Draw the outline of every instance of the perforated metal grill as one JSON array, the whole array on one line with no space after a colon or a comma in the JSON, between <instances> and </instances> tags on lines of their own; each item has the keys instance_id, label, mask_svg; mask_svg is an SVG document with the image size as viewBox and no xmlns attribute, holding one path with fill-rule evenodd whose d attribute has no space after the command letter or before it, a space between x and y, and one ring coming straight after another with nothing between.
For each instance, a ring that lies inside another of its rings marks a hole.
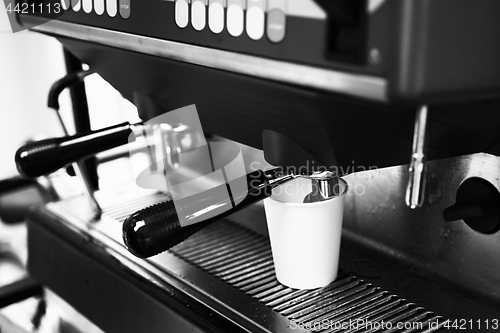
<instances>
[{"instance_id":1,"label":"perforated metal grill","mask_svg":"<svg viewBox=\"0 0 500 333\"><path fill-rule=\"evenodd\" d=\"M125 200L117 204L113 199L113 204L109 205L103 205L103 214L121 223L125 220L128 216L136 211L164 201L170 199L166 195L160 194L154 194L132 199L133 200Z\"/></svg>"}]
</instances>

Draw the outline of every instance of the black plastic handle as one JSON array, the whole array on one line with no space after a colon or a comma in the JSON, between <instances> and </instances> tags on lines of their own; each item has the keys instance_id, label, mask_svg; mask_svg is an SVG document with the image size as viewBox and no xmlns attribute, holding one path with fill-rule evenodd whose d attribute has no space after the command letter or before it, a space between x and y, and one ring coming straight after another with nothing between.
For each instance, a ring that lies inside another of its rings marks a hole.
<instances>
[{"instance_id":1,"label":"black plastic handle","mask_svg":"<svg viewBox=\"0 0 500 333\"><path fill-rule=\"evenodd\" d=\"M201 222L185 226L181 226L173 201L167 201L138 211L131 215L124 221L123 228L123 236L124 242L130 252L139 257L149 257L164 252L188 238L192 235L205 227L222 218L238 211L271 195L271 187L269 186L268 177L261 169L245 175L246 179L248 190L243 200L237 205L230 208L224 212L215 216L208 206L204 211L199 213L207 216L207 219L200 218ZM223 201L222 205L232 205L231 201ZM215 204L210 207L220 209L221 205ZM232 193L233 199L238 194Z\"/></svg>"},{"instance_id":2,"label":"black plastic handle","mask_svg":"<svg viewBox=\"0 0 500 333\"><path fill-rule=\"evenodd\" d=\"M35 296L42 296L44 292L43 286L37 281L29 277L21 279L8 285L2 286L0 289L0 308L2 308Z\"/></svg>"},{"instance_id":3,"label":"black plastic handle","mask_svg":"<svg viewBox=\"0 0 500 333\"><path fill-rule=\"evenodd\" d=\"M125 123L92 132L59 138L53 138L29 143L18 149L15 156L15 160L18 171L23 177L30 178L34 178L51 173L73 162L80 160L98 153L127 143L133 127L128 123Z\"/></svg>"}]
</instances>

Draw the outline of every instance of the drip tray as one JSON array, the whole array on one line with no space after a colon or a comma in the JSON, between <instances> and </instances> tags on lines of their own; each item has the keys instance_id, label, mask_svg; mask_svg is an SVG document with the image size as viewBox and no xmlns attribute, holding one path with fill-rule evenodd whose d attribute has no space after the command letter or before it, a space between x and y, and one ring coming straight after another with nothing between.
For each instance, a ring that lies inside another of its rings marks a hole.
<instances>
[{"instance_id":1,"label":"drip tray","mask_svg":"<svg viewBox=\"0 0 500 333\"><path fill-rule=\"evenodd\" d=\"M427 310L390 293L375 285L353 275L340 276L337 281L323 288L314 290L295 290L281 285L275 278L271 249L268 239L253 233L228 221L222 221L203 230L197 235L172 250L175 255L211 274L250 297L260 302L269 311L273 311L285 317L290 321L289 328L300 327L309 328L324 332L334 332L341 329L343 325L351 331L355 331L355 327L364 325L373 327L384 321L388 328L401 324L405 324L408 332L418 332L425 328L429 332L435 331L444 324L443 318ZM434 329L430 329L429 323L436 323ZM359 332L368 332L373 330L367 329Z\"/></svg>"},{"instance_id":2,"label":"drip tray","mask_svg":"<svg viewBox=\"0 0 500 333\"><path fill-rule=\"evenodd\" d=\"M124 248L121 239L121 223L131 212L166 199L158 194L149 194L138 198L125 195L129 191L120 191L118 195L107 196L104 215L100 222L87 222L84 199L76 198L32 211L29 220L29 269L32 275L52 289L106 332L204 331L297 332L306 331L329 332L432 332L443 330L448 320L482 313L482 318L493 314L439 289L434 283L403 273L400 267L391 267L355 253L351 244L342 244L339 278L327 287L314 290L296 290L281 285L275 278L271 249L265 230L262 205L252 206L241 214L220 221L204 229L166 253L145 260L134 257Z\"/></svg>"}]
</instances>

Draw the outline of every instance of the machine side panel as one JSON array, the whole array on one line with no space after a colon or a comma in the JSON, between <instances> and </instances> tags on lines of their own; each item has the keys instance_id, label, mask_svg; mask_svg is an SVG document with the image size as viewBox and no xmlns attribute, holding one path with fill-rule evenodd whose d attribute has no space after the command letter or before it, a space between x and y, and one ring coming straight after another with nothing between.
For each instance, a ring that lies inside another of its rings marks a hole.
<instances>
[{"instance_id":1,"label":"machine side panel","mask_svg":"<svg viewBox=\"0 0 500 333\"><path fill-rule=\"evenodd\" d=\"M419 1L403 0L394 2L392 19L391 56L393 65L389 70L389 93L392 99L416 103L441 103L451 100L465 100L498 97L500 82L500 42L500 21L497 16L500 11L500 1L488 0L479 2L466 0L447 0L439 1L425 0Z\"/></svg>"}]
</instances>

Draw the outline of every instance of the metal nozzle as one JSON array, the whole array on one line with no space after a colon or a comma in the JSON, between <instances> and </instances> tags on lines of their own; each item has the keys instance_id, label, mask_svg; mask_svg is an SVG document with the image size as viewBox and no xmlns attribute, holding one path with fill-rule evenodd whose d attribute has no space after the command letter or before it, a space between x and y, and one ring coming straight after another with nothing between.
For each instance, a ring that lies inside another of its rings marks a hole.
<instances>
[{"instance_id":1,"label":"metal nozzle","mask_svg":"<svg viewBox=\"0 0 500 333\"><path fill-rule=\"evenodd\" d=\"M406 205L412 209L423 206L426 180L426 164L425 143L425 139L428 109L427 106L422 106L417 111L414 132L412 154L409 170L409 176L405 199Z\"/></svg>"},{"instance_id":2,"label":"metal nozzle","mask_svg":"<svg viewBox=\"0 0 500 333\"><path fill-rule=\"evenodd\" d=\"M333 172L329 171L316 171L309 174L304 174L296 175L295 178L302 178L314 180L319 181L328 181L333 180L338 178L337 174Z\"/></svg>"}]
</instances>

